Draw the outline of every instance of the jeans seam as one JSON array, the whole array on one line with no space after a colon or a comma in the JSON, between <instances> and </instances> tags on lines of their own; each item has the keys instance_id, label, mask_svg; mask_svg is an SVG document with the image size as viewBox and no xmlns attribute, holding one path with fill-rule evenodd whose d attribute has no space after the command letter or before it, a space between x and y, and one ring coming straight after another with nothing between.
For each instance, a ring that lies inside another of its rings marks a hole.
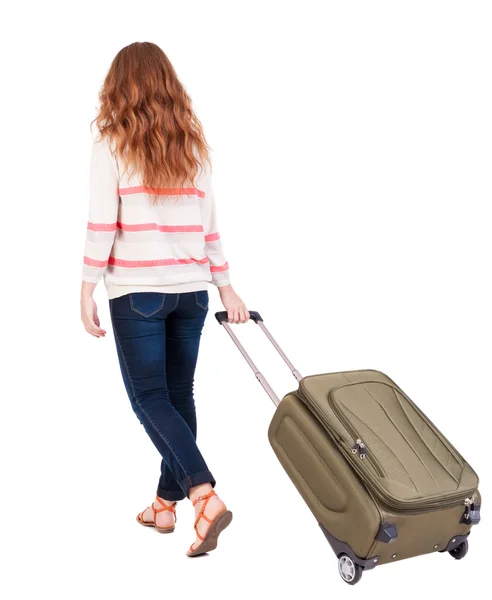
<instances>
[{"instance_id":1,"label":"jeans seam","mask_svg":"<svg viewBox=\"0 0 492 600\"><path fill-rule=\"evenodd\" d=\"M176 303L174 307L171 312L175 311L177 309L180 297L180 294L178 293L175 295L177 296L176 299Z\"/></svg>"},{"instance_id":2,"label":"jeans seam","mask_svg":"<svg viewBox=\"0 0 492 600\"><path fill-rule=\"evenodd\" d=\"M123 352L121 342L120 344L119 338L117 334L116 328L114 328L114 332L116 343L117 343L123 358L123 361L127 375L132 391L132 397L135 398L135 392L132 380L130 376L126 358Z\"/></svg>"},{"instance_id":3,"label":"jeans seam","mask_svg":"<svg viewBox=\"0 0 492 600\"><path fill-rule=\"evenodd\" d=\"M137 404L142 412L146 417L152 426L164 442L168 447L183 471L188 478L189 476L174 448L172 446L168 440L162 433L144 409L137 400L132 380L129 371L125 355L124 353L115 328L114 327L114 332L116 341L120 349L128 379L132 390L133 399Z\"/></svg>"}]
</instances>

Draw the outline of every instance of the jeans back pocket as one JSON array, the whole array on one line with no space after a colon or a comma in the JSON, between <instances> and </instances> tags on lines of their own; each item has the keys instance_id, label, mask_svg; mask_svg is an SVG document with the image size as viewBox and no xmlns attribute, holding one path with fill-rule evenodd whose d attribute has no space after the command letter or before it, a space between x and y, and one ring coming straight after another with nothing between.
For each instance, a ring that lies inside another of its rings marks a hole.
<instances>
[{"instance_id":1,"label":"jeans back pocket","mask_svg":"<svg viewBox=\"0 0 492 600\"><path fill-rule=\"evenodd\" d=\"M130 306L131 310L147 318L154 315L160 311L164 306L166 295L165 293L155 292L138 292L130 294Z\"/></svg>"},{"instance_id":2,"label":"jeans back pocket","mask_svg":"<svg viewBox=\"0 0 492 600\"><path fill-rule=\"evenodd\" d=\"M196 304L201 308L206 311L208 310L209 299L209 295L207 290L202 290L198 291L194 291L195 295Z\"/></svg>"}]
</instances>

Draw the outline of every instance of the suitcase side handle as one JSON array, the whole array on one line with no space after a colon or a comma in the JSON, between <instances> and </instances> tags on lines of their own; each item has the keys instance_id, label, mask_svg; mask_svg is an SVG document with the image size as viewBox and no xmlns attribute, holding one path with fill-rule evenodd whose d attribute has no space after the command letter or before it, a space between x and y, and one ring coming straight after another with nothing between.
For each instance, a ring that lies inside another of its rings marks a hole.
<instances>
[{"instance_id":1,"label":"suitcase side handle","mask_svg":"<svg viewBox=\"0 0 492 600\"><path fill-rule=\"evenodd\" d=\"M228 318L227 311L220 311L215 313L215 316L220 325L224 322L227 322ZM252 319L257 325L259 321L264 321L258 311L249 311L251 321Z\"/></svg>"},{"instance_id":2,"label":"suitcase side handle","mask_svg":"<svg viewBox=\"0 0 492 600\"><path fill-rule=\"evenodd\" d=\"M253 371L257 379L261 384L269 396L277 407L281 401L263 375L259 370L233 331L227 320L227 311L221 311L214 314L217 320L225 329ZM294 366L285 354L264 324L263 320L258 312L254 311L249 311L251 320L258 324L290 369L297 381L301 381L302 377L298 370Z\"/></svg>"}]
</instances>

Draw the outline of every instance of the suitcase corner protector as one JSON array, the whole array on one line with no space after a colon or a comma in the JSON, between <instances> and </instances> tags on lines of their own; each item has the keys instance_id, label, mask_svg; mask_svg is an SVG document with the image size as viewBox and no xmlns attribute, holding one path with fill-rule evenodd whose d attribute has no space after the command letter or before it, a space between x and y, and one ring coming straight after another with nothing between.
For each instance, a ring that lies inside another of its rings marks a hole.
<instances>
[{"instance_id":1,"label":"suitcase corner protector","mask_svg":"<svg viewBox=\"0 0 492 600\"><path fill-rule=\"evenodd\" d=\"M319 525L323 533L330 544L336 556L338 557L342 554L348 555L354 563L359 565L366 570L375 568L379 563L380 557L376 556L368 558L361 558L355 554L350 546L346 543L337 539L329 533L323 525L320 522Z\"/></svg>"}]
</instances>

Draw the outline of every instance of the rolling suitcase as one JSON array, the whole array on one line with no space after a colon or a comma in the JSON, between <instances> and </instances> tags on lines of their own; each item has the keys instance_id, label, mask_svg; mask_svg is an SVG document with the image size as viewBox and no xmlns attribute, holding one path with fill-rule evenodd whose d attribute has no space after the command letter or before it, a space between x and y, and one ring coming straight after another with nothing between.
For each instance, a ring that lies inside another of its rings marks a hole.
<instances>
[{"instance_id":1,"label":"rolling suitcase","mask_svg":"<svg viewBox=\"0 0 492 600\"><path fill-rule=\"evenodd\" d=\"M299 383L298 389L279 399L238 340L227 320L227 313L223 311L215 315L241 352L277 408L268 430L269 441L278 459L312 512L338 559L339 574L346 583L353 585L359 581L363 572L379 565L432 552L447 552L457 560L466 556L470 529L479 522L481 501L478 476L464 458L402 390L386 374L373 370L348 371L301 377L268 330L258 312L250 311L251 319L258 324L282 357Z\"/></svg>"}]
</instances>

